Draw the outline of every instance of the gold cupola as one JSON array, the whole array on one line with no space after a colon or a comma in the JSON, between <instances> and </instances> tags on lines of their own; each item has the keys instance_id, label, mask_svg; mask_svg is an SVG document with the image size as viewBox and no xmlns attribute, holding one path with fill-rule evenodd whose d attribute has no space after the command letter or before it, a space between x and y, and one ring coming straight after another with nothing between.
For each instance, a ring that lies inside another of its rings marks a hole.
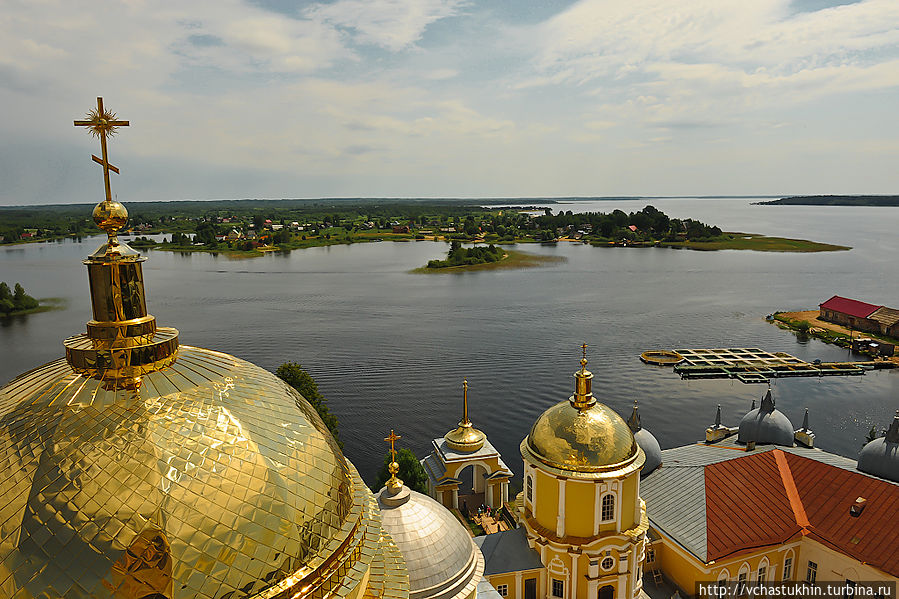
<instances>
[{"instance_id":1,"label":"gold cupola","mask_svg":"<svg viewBox=\"0 0 899 599\"><path fill-rule=\"evenodd\" d=\"M474 427L468 416L468 385L467 380L463 380L463 416L457 427L449 432L444 437L447 445L454 450L466 453L477 451L482 448L486 439L486 435L481 431Z\"/></svg>"},{"instance_id":2,"label":"gold cupola","mask_svg":"<svg viewBox=\"0 0 899 599\"><path fill-rule=\"evenodd\" d=\"M226 353L179 344L177 330L158 327L146 308L141 265L143 258L115 237L127 218L127 211L110 197L108 175L106 139L111 127L128 124L104 110L101 100L84 122L100 137L102 149L107 198L93 211L96 222L107 234L107 242L87 259L93 314L86 333L65 340L66 356L27 372L0 388L0 462L5 465L0 487L0 597L128 599L282 599L300 596L321 599L408 598L408 575L401 555L381 524L377 503L312 406L302 396L270 372Z\"/></svg>"},{"instance_id":3,"label":"gold cupola","mask_svg":"<svg viewBox=\"0 0 899 599\"><path fill-rule=\"evenodd\" d=\"M587 370L586 347L584 343L580 369L574 375L576 381L574 394L570 398L547 409L537 420L521 446L522 454L554 470L581 473L595 473L639 469L645 459L627 423L613 410L602 403L596 401L592 389L593 374Z\"/></svg>"}]
</instances>

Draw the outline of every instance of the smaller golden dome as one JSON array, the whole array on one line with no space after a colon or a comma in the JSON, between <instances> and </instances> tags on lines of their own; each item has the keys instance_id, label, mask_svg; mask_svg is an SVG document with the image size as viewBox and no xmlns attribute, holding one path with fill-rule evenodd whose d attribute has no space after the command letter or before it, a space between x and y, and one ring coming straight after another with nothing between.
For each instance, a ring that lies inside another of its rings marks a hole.
<instances>
[{"instance_id":1,"label":"smaller golden dome","mask_svg":"<svg viewBox=\"0 0 899 599\"><path fill-rule=\"evenodd\" d=\"M451 449L462 452L468 453L476 451L482 448L486 439L486 435L481 431L474 427L472 422L468 419L468 404L467 397L468 385L467 380L463 380L463 416L457 428L447 433L444 438L447 444Z\"/></svg>"},{"instance_id":2,"label":"smaller golden dome","mask_svg":"<svg viewBox=\"0 0 899 599\"><path fill-rule=\"evenodd\" d=\"M578 472L597 472L617 470L637 460L639 452L634 436L627 424L614 410L601 403L595 403L586 409L575 409L570 401L563 401L546 410L533 425L525 444L531 455L544 464L559 469Z\"/></svg>"},{"instance_id":3,"label":"smaller golden dome","mask_svg":"<svg viewBox=\"0 0 899 599\"><path fill-rule=\"evenodd\" d=\"M114 233L124 227L128 219L128 213L126 208L120 203L116 201L104 201L97 204L93 211L92 216L94 221L98 227L108 233Z\"/></svg>"},{"instance_id":4,"label":"smaller golden dome","mask_svg":"<svg viewBox=\"0 0 899 599\"><path fill-rule=\"evenodd\" d=\"M466 425L460 424L457 428L447 433L444 437L448 446L456 451L469 452L473 452L483 447L486 437L484 433L475 427L470 422Z\"/></svg>"}]
</instances>

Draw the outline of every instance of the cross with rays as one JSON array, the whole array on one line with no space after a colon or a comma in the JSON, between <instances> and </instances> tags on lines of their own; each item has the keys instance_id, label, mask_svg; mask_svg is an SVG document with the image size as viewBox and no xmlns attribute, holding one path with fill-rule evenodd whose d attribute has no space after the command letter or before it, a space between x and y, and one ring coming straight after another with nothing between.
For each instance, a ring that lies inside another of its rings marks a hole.
<instances>
[{"instance_id":1,"label":"cross with rays","mask_svg":"<svg viewBox=\"0 0 899 599\"><path fill-rule=\"evenodd\" d=\"M117 126L129 126L129 121L116 120L116 114L105 110L102 97L97 97L97 110L90 110L86 116L86 120L75 120L73 125L87 127L90 133L101 140L102 159L92 154L92 159L103 167L106 198L107 202L112 202L109 174L110 170L119 175L119 169L108 162L107 147L107 137L115 134Z\"/></svg>"}]
</instances>

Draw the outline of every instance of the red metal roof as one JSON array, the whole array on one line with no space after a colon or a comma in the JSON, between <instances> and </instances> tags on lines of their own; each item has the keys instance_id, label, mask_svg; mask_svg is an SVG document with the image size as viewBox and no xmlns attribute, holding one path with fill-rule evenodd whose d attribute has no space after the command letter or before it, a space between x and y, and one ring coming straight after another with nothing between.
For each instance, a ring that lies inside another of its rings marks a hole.
<instances>
[{"instance_id":1,"label":"red metal roof","mask_svg":"<svg viewBox=\"0 0 899 599\"><path fill-rule=\"evenodd\" d=\"M895 525L899 512L899 486L859 473L779 450L773 450L705 466L708 560L715 560L741 551L782 543L796 534L807 535L821 543L895 576L899 576L899 529ZM850 516L850 508L859 496L865 498L865 506L859 516Z\"/></svg>"},{"instance_id":2,"label":"red metal roof","mask_svg":"<svg viewBox=\"0 0 899 599\"><path fill-rule=\"evenodd\" d=\"M773 450L744 457L724 461L705 467L707 538L707 556L709 560L715 560L742 550L782 543L802 530L797 523L787 494L781 479Z\"/></svg>"},{"instance_id":3,"label":"red metal roof","mask_svg":"<svg viewBox=\"0 0 899 599\"><path fill-rule=\"evenodd\" d=\"M862 318L866 318L883 306L869 304L864 302L835 295L824 303L820 304L820 309L827 309L847 314L851 316Z\"/></svg>"}]
</instances>

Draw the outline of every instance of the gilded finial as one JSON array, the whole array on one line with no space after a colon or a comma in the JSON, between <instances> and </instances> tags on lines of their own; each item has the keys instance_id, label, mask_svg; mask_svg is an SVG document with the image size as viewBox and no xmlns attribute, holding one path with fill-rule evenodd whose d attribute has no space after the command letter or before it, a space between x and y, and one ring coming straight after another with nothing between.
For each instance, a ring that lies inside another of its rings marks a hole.
<instances>
[{"instance_id":1,"label":"gilded finial","mask_svg":"<svg viewBox=\"0 0 899 599\"><path fill-rule=\"evenodd\" d=\"M86 120L75 120L73 125L86 127L91 134L100 140L102 158L92 155L92 160L103 167L103 171L105 190L105 201L98 204L93 211L93 218L98 227L107 232L109 240L109 245L112 249L118 245L117 232L127 223L128 215L127 211L123 205L113 200L111 191L109 171L119 174L119 169L108 162L107 138L115 134L118 127L129 126L129 121L117 120L116 114L104 108L102 97L97 97L97 108L89 111L86 115Z\"/></svg>"},{"instance_id":2,"label":"gilded finial","mask_svg":"<svg viewBox=\"0 0 899 599\"><path fill-rule=\"evenodd\" d=\"M468 401L467 397L468 391L468 384L467 379L463 379L463 418L460 426L470 425L471 423L468 416Z\"/></svg>"},{"instance_id":3,"label":"gilded finial","mask_svg":"<svg viewBox=\"0 0 899 599\"><path fill-rule=\"evenodd\" d=\"M112 199L109 172L119 173L118 168L108 162L107 138L115 133L118 127L129 126L129 121L117 120L116 114L104 109L103 98L97 97L97 109L87 113L86 120L74 121L74 125L83 127L100 140L102 158L92 154L92 159L104 168L105 198L93 210L93 221L108 234L108 241L84 261L88 269L93 317L87 324L87 333L70 337L64 341L67 363L79 374L103 380L109 388L138 388L143 375L168 366L176 360L178 345L178 330L167 327L157 327L155 318L147 312L141 262L147 259L124 243L118 243L117 232L127 224L128 213L123 205Z\"/></svg>"},{"instance_id":4,"label":"gilded finial","mask_svg":"<svg viewBox=\"0 0 899 599\"><path fill-rule=\"evenodd\" d=\"M395 434L394 430L392 428L390 435L383 440L390 442L390 448L389 452L391 456L391 461L388 466L388 471L390 472L391 476L386 483L387 488L392 494L396 494L402 489L403 481L397 477L399 466L396 460L395 442L403 437Z\"/></svg>"},{"instance_id":5,"label":"gilded finial","mask_svg":"<svg viewBox=\"0 0 899 599\"><path fill-rule=\"evenodd\" d=\"M570 399L571 405L581 411L587 410L594 405L596 401L592 393L592 384L593 374L586 369L587 362L586 353L588 345L584 342L581 346L582 352L581 369L575 373L576 381L576 387L574 395Z\"/></svg>"}]
</instances>

